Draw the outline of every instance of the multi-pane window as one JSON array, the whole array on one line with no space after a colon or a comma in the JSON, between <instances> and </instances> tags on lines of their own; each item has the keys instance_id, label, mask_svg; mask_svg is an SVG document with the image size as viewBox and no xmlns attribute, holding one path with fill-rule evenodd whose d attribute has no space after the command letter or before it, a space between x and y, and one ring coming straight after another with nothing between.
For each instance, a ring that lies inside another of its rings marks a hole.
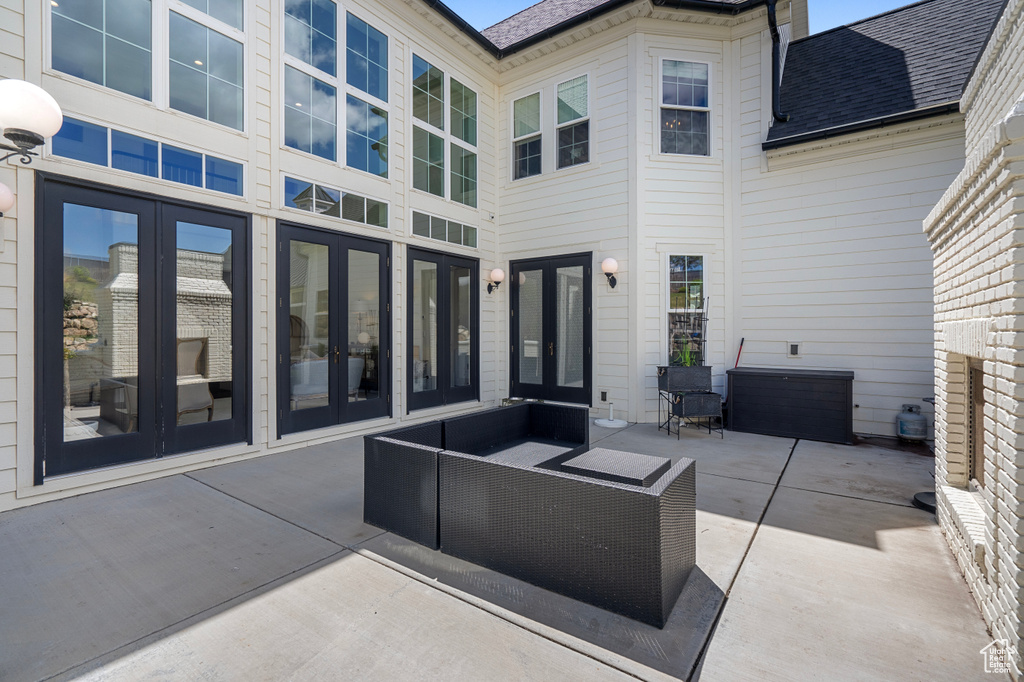
<instances>
[{"instance_id":1,"label":"multi-pane window","mask_svg":"<svg viewBox=\"0 0 1024 682\"><path fill-rule=\"evenodd\" d=\"M387 72L388 54L387 36L349 12L347 16L347 83L352 86L377 98L384 102L388 102L388 76Z\"/></svg>"},{"instance_id":2,"label":"multi-pane window","mask_svg":"<svg viewBox=\"0 0 1024 682\"><path fill-rule=\"evenodd\" d=\"M462 141L474 146L477 144L477 94L453 78L450 81L451 103L451 131L453 136Z\"/></svg>"},{"instance_id":3,"label":"multi-pane window","mask_svg":"<svg viewBox=\"0 0 1024 682\"><path fill-rule=\"evenodd\" d=\"M337 98L336 89L326 83L290 66L285 66L285 145L331 160L336 160L336 142Z\"/></svg>"},{"instance_id":4,"label":"multi-pane window","mask_svg":"<svg viewBox=\"0 0 1024 682\"><path fill-rule=\"evenodd\" d=\"M286 0L284 24L285 34L285 52L314 67L332 76L336 75L337 30L337 11L335 3L330 0Z\"/></svg>"},{"instance_id":5,"label":"multi-pane window","mask_svg":"<svg viewBox=\"0 0 1024 682\"><path fill-rule=\"evenodd\" d=\"M88 2L51 2L51 66L57 70L147 100L152 100L152 0L93 0Z\"/></svg>"},{"instance_id":6,"label":"multi-pane window","mask_svg":"<svg viewBox=\"0 0 1024 682\"><path fill-rule=\"evenodd\" d=\"M377 227L388 228L388 203L302 180L286 177L284 185L285 193L285 206Z\"/></svg>"},{"instance_id":7,"label":"multi-pane window","mask_svg":"<svg viewBox=\"0 0 1024 682\"><path fill-rule=\"evenodd\" d=\"M414 117L440 130L444 130L444 72L418 56L413 55L413 113Z\"/></svg>"},{"instance_id":8,"label":"multi-pane window","mask_svg":"<svg viewBox=\"0 0 1024 682\"><path fill-rule=\"evenodd\" d=\"M662 75L660 121L660 149L662 153L710 156L710 127L709 66L703 63L669 60L662 61Z\"/></svg>"},{"instance_id":9,"label":"multi-pane window","mask_svg":"<svg viewBox=\"0 0 1024 682\"><path fill-rule=\"evenodd\" d=\"M181 148L128 133L71 118L65 117L63 126L52 139L51 148L54 155L189 185L241 196L243 192L243 167L240 163Z\"/></svg>"},{"instance_id":10,"label":"multi-pane window","mask_svg":"<svg viewBox=\"0 0 1024 682\"><path fill-rule=\"evenodd\" d=\"M541 148L540 95L539 92L517 100L513 104L513 179L519 179L541 174Z\"/></svg>"},{"instance_id":11,"label":"multi-pane window","mask_svg":"<svg viewBox=\"0 0 1024 682\"><path fill-rule=\"evenodd\" d=\"M343 161L348 167L384 178L388 178L388 71L388 40L386 35L350 13L344 13L344 26L336 4L331 0L285 0L285 145L334 161L338 159L337 139L339 125L344 128ZM344 73L339 77L339 33L346 39ZM339 112L338 99L340 95L343 105Z\"/></svg>"},{"instance_id":12,"label":"multi-pane window","mask_svg":"<svg viewBox=\"0 0 1024 682\"><path fill-rule=\"evenodd\" d=\"M444 138L414 126L413 131L413 186L417 189L442 197L444 196Z\"/></svg>"},{"instance_id":13,"label":"multi-pane window","mask_svg":"<svg viewBox=\"0 0 1024 682\"><path fill-rule=\"evenodd\" d=\"M562 83L557 86L557 168L563 168L589 162L589 156L588 80L586 75Z\"/></svg>"},{"instance_id":14,"label":"multi-pane window","mask_svg":"<svg viewBox=\"0 0 1024 682\"><path fill-rule=\"evenodd\" d=\"M379 107L372 105L348 94L347 99L347 166L386 178L388 174L388 112Z\"/></svg>"},{"instance_id":15,"label":"multi-pane window","mask_svg":"<svg viewBox=\"0 0 1024 682\"><path fill-rule=\"evenodd\" d=\"M447 220L443 218L429 215L418 212L413 212L413 234L435 240L457 244L473 248L477 248L477 228Z\"/></svg>"},{"instance_id":16,"label":"multi-pane window","mask_svg":"<svg viewBox=\"0 0 1024 682\"><path fill-rule=\"evenodd\" d=\"M169 103L171 108L240 130L243 128L243 49L241 43L175 12L170 12L169 34L170 38Z\"/></svg>"},{"instance_id":17,"label":"multi-pane window","mask_svg":"<svg viewBox=\"0 0 1024 682\"><path fill-rule=\"evenodd\" d=\"M703 364L703 355L706 344L706 295L704 257L691 255L670 255L668 266L669 294L668 309L669 355L671 364L685 366Z\"/></svg>"},{"instance_id":18,"label":"multi-pane window","mask_svg":"<svg viewBox=\"0 0 1024 682\"><path fill-rule=\"evenodd\" d=\"M473 207L477 206L477 93L420 57L413 55L413 115L416 120L413 127L413 187L440 197L446 197L445 182L446 149L450 171L449 199ZM446 111L446 92L450 97Z\"/></svg>"},{"instance_id":19,"label":"multi-pane window","mask_svg":"<svg viewBox=\"0 0 1024 682\"><path fill-rule=\"evenodd\" d=\"M180 0L184 3L234 28L241 30L243 26L243 0Z\"/></svg>"}]
</instances>

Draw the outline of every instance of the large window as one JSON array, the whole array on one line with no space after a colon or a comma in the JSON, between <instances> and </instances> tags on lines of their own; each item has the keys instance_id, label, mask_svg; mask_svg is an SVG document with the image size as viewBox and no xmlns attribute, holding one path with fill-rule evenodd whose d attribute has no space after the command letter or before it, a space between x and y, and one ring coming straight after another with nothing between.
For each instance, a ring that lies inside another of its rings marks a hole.
<instances>
[{"instance_id":1,"label":"large window","mask_svg":"<svg viewBox=\"0 0 1024 682\"><path fill-rule=\"evenodd\" d=\"M709 64L664 59L662 63L660 123L660 153L706 156L710 156L710 113Z\"/></svg>"},{"instance_id":2,"label":"large window","mask_svg":"<svg viewBox=\"0 0 1024 682\"><path fill-rule=\"evenodd\" d=\"M240 130L243 128L243 49L241 43L175 12L170 12L170 66L169 101L171 108Z\"/></svg>"},{"instance_id":3,"label":"large window","mask_svg":"<svg viewBox=\"0 0 1024 682\"><path fill-rule=\"evenodd\" d=\"M279 225L278 328L278 385L279 433L287 433L377 417L390 415L390 249L388 243L352 237L330 230L320 230L284 223Z\"/></svg>"},{"instance_id":4,"label":"large window","mask_svg":"<svg viewBox=\"0 0 1024 682\"><path fill-rule=\"evenodd\" d=\"M670 364L687 366L704 364L704 355L706 344L707 300L704 256L694 255L670 255L668 263L668 319Z\"/></svg>"},{"instance_id":5,"label":"large window","mask_svg":"<svg viewBox=\"0 0 1024 682\"><path fill-rule=\"evenodd\" d=\"M540 93L536 93L517 100L513 103L513 179L519 179L540 174L542 169L541 164L541 146Z\"/></svg>"},{"instance_id":6,"label":"large window","mask_svg":"<svg viewBox=\"0 0 1024 682\"><path fill-rule=\"evenodd\" d=\"M413 55L413 85L412 89L414 122L413 131L413 187L431 194L473 207L477 207L477 93L419 56ZM446 150L450 171L448 187L446 194ZM446 108L446 91L451 98Z\"/></svg>"},{"instance_id":7,"label":"large window","mask_svg":"<svg viewBox=\"0 0 1024 682\"><path fill-rule=\"evenodd\" d=\"M333 0L288 0L285 4L285 145L332 161L339 160L349 167L383 178L388 178L388 40L386 35L350 13L341 16ZM338 34L346 36L344 72L340 77ZM344 126L343 159L339 159L338 142L338 126ZM337 106L340 95L342 107Z\"/></svg>"},{"instance_id":8,"label":"large window","mask_svg":"<svg viewBox=\"0 0 1024 682\"><path fill-rule=\"evenodd\" d=\"M248 318L249 221L244 216L43 179L40 189L44 207L37 231L37 372L41 379L37 393L37 483L50 476L248 440L250 431Z\"/></svg>"},{"instance_id":9,"label":"large window","mask_svg":"<svg viewBox=\"0 0 1024 682\"><path fill-rule=\"evenodd\" d=\"M410 272L407 292L411 315L408 327L410 353L407 370L410 410L479 399L479 292L478 261L433 252L409 249Z\"/></svg>"},{"instance_id":10,"label":"large window","mask_svg":"<svg viewBox=\"0 0 1024 682\"><path fill-rule=\"evenodd\" d=\"M152 71L151 0L93 0L85 2L59 2L45 3L51 6L51 61L53 69L147 100L152 99Z\"/></svg>"},{"instance_id":11,"label":"large window","mask_svg":"<svg viewBox=\"0 0 1024 682\"><path fill-rule=\"evenodd\" d=\"M584 75L557 85L557 168L563 168L589 162L589 148L590 130L588 108L588 78Z\"/></svg>"}]
</instances>

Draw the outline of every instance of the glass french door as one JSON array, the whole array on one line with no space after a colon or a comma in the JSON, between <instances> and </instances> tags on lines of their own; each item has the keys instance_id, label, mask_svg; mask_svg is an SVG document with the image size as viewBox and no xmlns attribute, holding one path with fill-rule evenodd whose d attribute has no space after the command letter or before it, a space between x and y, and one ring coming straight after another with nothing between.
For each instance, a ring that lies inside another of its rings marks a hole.
<instances>
[{"instance_id":1,"label":"glass french door","mask_svg":"<svg viewBox=\"0 0 1024 682\"><path fill-rule=\"evenodd\" d=\"M478 399L479 393L479 289L478 261L440 253L409 248L410 269L407 295L409 346L410 354L407 369L409 392L409 410Z\"/></svg>"},{"instance_id":2,"label":"glass french door","mask_svg":"<svg viewBox=\"0 0 1024 682\"><path fill-rule=\"evenodd\" d=\"M283 434L390 415L390 298L389 281L390 255L387 243L279 222L278 329L278 387L279 433Z\"/></svg>"},{"instance_id":3,"label":"glass french door","mask_svg":"<svg viewBox=\"0 0 1024 682\"><path fill-rule=\"evenodd\" d=\"M240 214L163 201L145 196L40 176L40 211L37 217L37 432L36 484L45 477L244 441L250 437L248 311L248 219Z\"/></svg>"},{"instance_id":4,"label":"glass french door","mask_svg":"<svg viewBox=\"0 0 1024 682\"><path fill-rule=\"evenodd\" d=\"M591 359L592 341L591 318L591 253L539 259L512 261L511 266L511 396L585 404L591 404Z\"/></svg>"}]
</instances>

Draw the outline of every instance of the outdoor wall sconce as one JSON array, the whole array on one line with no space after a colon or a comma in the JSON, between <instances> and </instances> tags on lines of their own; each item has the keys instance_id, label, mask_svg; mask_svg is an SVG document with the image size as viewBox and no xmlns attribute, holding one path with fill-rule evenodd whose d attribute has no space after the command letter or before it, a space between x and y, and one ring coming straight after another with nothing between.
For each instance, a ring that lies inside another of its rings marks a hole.
<instances>
[{"instance_id":1,"label":"outdoor wall sconce","mask_svg":"<svg viewBox=\"0 0 1024 682\"><path fill-rule=\"evenodd\" d=\"M21 80L8 79L0 81L0 127L3 131L3 135L11 144L0 144L0 150L11 152L0 158L0 162L19 155L22 164L30 164L33 156L38 156L37 152L32 151L58 132L63 124L63 116L59 106L52 96L36 85Z\"/></svg>"},{"instance_id":2,"label":"outdoor wall sconce","mask_svg":"<svg viewBox=\"0 0 1024 682\"><path fill-rule=\"evenodd\" d=\"M489 294L498 289L500 285L505 279L505 272L499 268L493 268L489 274L490 280L487 288L488 294Z\"/></svg>"},{"instance_id":3,"label":"outdoor wall sconce","mask_svg":"<svg viewBox=\"0 0 1024 682\"><path fill-rule=\"evenodd\" d=\"M618 262L613 258L610 257L603 260L601 266L602 272L606 275L610 287L614 289L617 283L617 281L614 275L618 272Z\"/></svg>"}]
</instances>

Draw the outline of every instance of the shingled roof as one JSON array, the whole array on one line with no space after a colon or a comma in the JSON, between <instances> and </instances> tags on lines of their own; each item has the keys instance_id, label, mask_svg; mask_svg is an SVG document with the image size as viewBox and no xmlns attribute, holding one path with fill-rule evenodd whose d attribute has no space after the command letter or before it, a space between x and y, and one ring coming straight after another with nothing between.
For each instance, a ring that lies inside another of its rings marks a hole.
<instances>
[{"instance_id":1,"label":"shingled roof","mask_svg":"<svg viewBox=\"0 0 1024 682\"><path fill-rule=\"evenodd\" d=\"M560 29L564 24L586 21L598 14L629 4L636 0L544 0L482 31L482 35L500 50L506 50L545 36L553 29ZM759 0L690 0L651 0L657 5L709 11L719 11L732 12L742 8L764 4Z\"/></svg>"},{"instance_id":2,"label":"shingled roof","mask_svg":"<svg viewBox=\"0 0 1024 682\"><path fill-rule=\"evenodd\" d=\"M773 125L763 146L769 149L910 119L956 111L961 94L1006 0L926 0L852 24L795 41L788 48L780 95L782 112L790 116L790 121Z\"/></svg>"}]
</instances>

